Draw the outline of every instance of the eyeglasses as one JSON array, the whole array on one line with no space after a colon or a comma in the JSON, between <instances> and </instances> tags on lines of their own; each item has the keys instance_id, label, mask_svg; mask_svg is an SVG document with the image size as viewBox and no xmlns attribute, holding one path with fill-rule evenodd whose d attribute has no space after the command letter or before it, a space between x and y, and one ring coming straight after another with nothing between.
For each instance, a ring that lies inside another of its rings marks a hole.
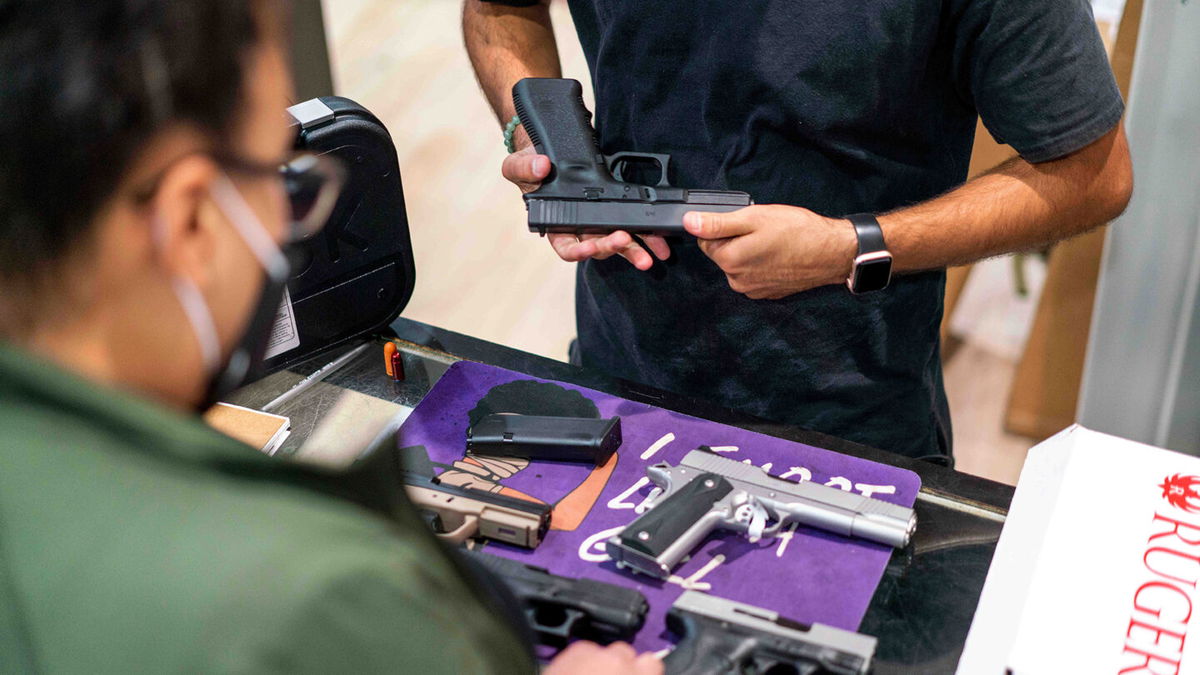
<instances>
[{"instance_id":1,"label":"eyeglasses","mask_svg":"<svg viewBox=\"0 0 1200 675\"><path fill-rule=\"evenodd\" d=\"M306 152L298 153L279 165L256 162L232 155L213 152L212 156L218 163L232 171L260 177L281 177L290 208L290 229L287 243L296 243L310 238L322 230L335 207L345 180L345 172L341 163L335 159L325 155L317 155Z\"/></svg>"},{"instance_id":2,"label":"eyeglasses","mask_svg":"<svg viewBox=\"0 0 1200 675\"><path fill-rule=\"evenodd\" d=\"M148 202L157 191L160 183L169 168L186 157L205 153L227 170L254 177L281 179L289 203L290 219L288 235L283 245L302 242L322 231L336 204L345 180L345 171L341 163L332 157L304 152L294 154L281 163L261 162L218 150L192 152L175 159L164 168L147 187L134 193L133 198L139 202Z\"/></svg>"}]
</instances>

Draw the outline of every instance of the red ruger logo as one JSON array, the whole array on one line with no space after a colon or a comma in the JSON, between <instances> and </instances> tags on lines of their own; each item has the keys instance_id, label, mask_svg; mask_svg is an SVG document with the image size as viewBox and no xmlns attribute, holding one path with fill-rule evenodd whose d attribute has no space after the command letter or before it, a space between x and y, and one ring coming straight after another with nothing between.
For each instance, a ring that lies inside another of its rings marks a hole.
<instances>
[{"instance_id":1,"label":"red ruger logo","mask_svg":"<svg viewBox=\"0 0 1200 675\"><path fill-rule=\"evenodd\" d=\"M1200 522L1188 522L1186 514L1200 514L1200 476L1177 474L1168 477L1158 486L1170 507L1155 510L1142 560L1145 573L1132 598L1132 610L1127 628L1119 675L1177 675L1197 672L1194 662L1184 663L1184 646L1194 611L1200 608L1200 598L1195 597L1200 583Z\"/></svg>"},{"instance_id":2,"label":"red ruger logo","mask_svg":"<svg viewBox=\"0 0 1200 675\"><path fill-rule=\"evenodd\" d=\"M1163 496L1172 506L1191 513L1200 513L1200 477L1192 475L1185 476L1178 474L1165 478L1163 483L1159 487L1163 489Z\"/></svg>"}]
</instances>

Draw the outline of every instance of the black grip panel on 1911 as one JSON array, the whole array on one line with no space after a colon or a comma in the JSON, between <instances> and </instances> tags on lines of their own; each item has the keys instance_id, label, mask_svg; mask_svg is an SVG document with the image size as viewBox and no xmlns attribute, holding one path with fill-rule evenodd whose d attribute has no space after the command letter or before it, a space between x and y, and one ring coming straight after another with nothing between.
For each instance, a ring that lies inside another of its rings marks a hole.
<instances>
[{"instance_id":1,"label":"black grip panel on 1911","mask_svg":"<svg viewBox=\"0 0 1200 675\"><path fill-rule=\"evenodd\" d=\"M622 545L655 558L678 539L733 489L731 484L723 477L711 473L698 476L669 497L656 503L652 509L635 520L619 534Z\"/></svg>"},{"instance_id":2,"label":"black grip panel on 1911","mask_svg":"<svg viewBox=\"0 0 1200 675\"><path fill-rule=\"evenodd\" d=\"M582 190L588 186L598 188L618 184L611 176L597 143L595 133L590 121L591 116L582 99L582 87L577 80L548 78L524 78L513 86L513 100L519 118L539 154L547 155L552 161L551 173L543 182L538 192L545 197L562 197L572 199L585 199Z\"/></svg>"}]
</instances>

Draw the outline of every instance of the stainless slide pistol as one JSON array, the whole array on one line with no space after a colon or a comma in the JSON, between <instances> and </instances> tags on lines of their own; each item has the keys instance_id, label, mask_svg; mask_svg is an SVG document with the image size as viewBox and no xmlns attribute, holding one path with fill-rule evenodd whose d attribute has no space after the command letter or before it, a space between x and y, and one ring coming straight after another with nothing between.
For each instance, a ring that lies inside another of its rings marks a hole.
<instances>
[{"instance_id":1,"label":"stainless slide pistol","mask_svg":"<svg viewBox=\"0 0 1200 675\"><path fill-rule=\"evenodd\" d=\"M877 638L820 624L803 624L781 616L776 612L692 591L685 591L675 603L667 616L668 627L682 638L675 648L664 660L666 675L718 675L729 673L794 673L840 675L865 675L869 672L876 647Z\"/></svg>"},{"instance_id":2,"label":"stainless slide pistol","mask_svg":"<svg viewBox=\"0 0 1200 675\"><path fill-rule=\"evenodd\" d=\"M916 514L912 509L811 482L798 483L769 475L761 468L726 458L704 449L690 451L676 467L662 462L647 468L647 474L663 491L649 510L607 541L606 552L620 566L658 578L667 578L679 562L717 528L745 533L754 541L763 536L772 536L792 522L852 537L857 537L899 548L907 545L916 526Z\"/></svg>"}]
</instances>

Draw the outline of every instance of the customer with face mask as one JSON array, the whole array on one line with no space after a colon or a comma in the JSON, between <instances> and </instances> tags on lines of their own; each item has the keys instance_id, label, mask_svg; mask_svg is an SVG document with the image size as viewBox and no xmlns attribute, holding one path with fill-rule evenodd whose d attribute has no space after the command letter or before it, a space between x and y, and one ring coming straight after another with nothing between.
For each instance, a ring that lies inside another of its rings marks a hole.
<instances>
[{"instance_id":1,"label":"customer with face mask","mask_svg":"<svg viewBox=\"0 0 1200 675\"><path fill-rule=\"evenodd\" d=\"M0 1L0 303L0 672L341 671L530 672L529 647L482 585L439 545L408 506L386 518L319 488L338 478L269 458L204 426L195 413L240 380L277 308L289 270L282 246L321 227L337 187L336 172L321 159L291 154L293 134L282 113L292 92L283 49L286 3L269 0ZM604 649L587 643L566 651L551 668L599 672L662 669L624 644ZM305 176L296 184L323 185L317 207L294 223L280 167Z\"/></svg>"}]
</instances>

